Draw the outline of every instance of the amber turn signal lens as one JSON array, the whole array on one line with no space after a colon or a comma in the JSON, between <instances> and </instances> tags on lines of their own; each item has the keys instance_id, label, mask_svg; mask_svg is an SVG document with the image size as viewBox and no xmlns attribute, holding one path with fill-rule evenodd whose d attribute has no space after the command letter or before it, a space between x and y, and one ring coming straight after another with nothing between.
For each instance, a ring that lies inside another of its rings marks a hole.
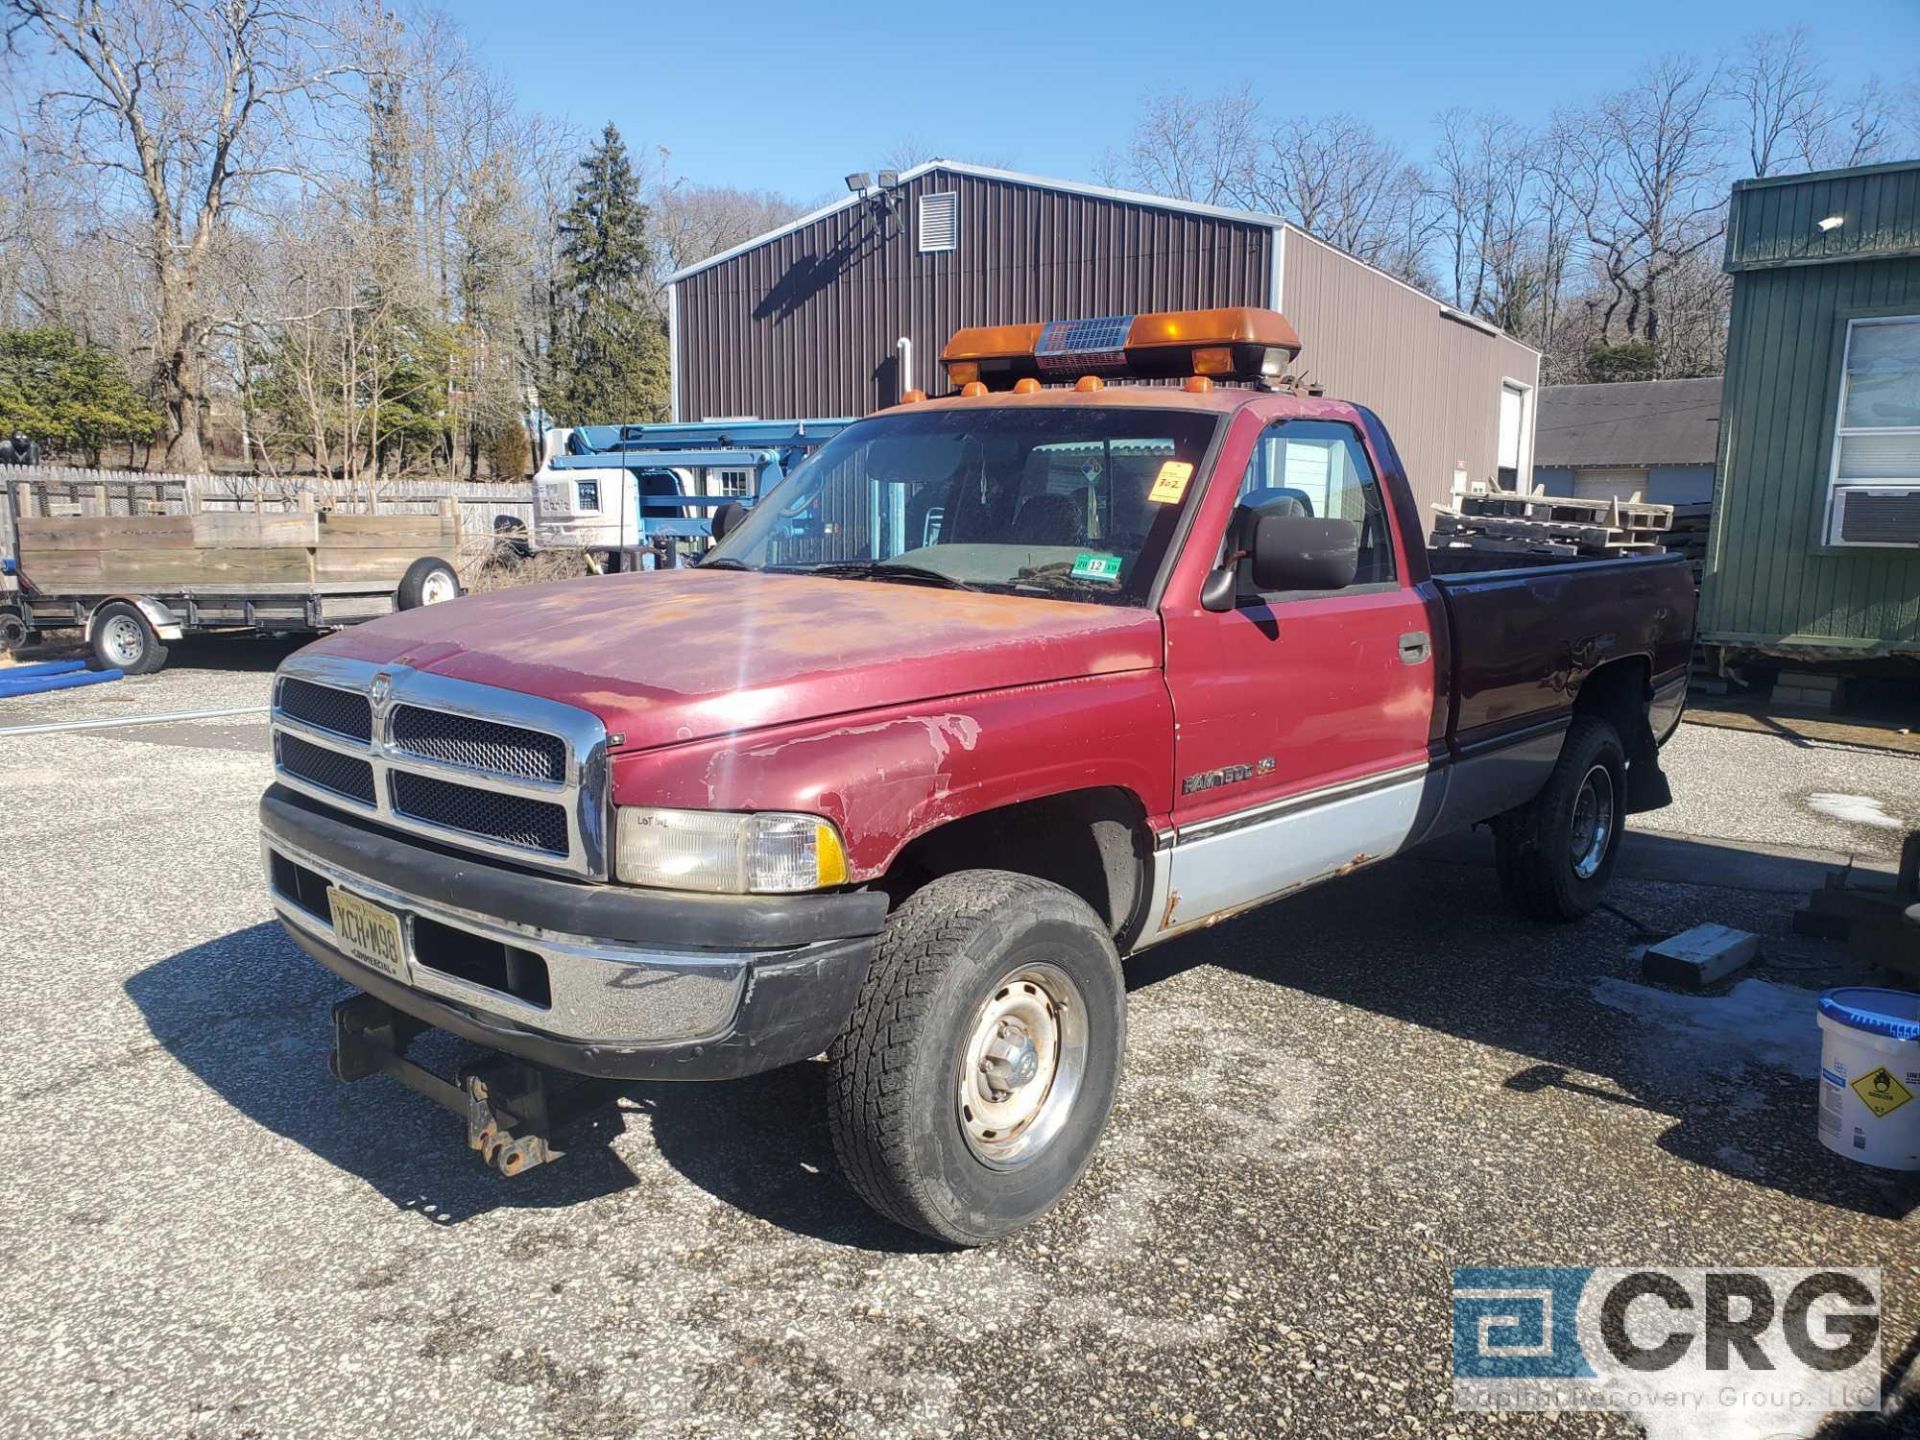
<instances>
[{"instance_id":1,"label":"amber turn signal lens","mask_svg":"<svg viewBox=\"0 0 1920 1440\"><path fill-rule=\"evenodd\" d=\"M917 389L910 389L901 396L899 403L904 405L918 403L928 399L925 391Z\"/></svg>"},{"instance_id":2,"label":"amber turn signal lens","mask_svg":"<svg viewBox=\"0 0 1920 1440\"><path fill-rule=\"evenodd\" d=\"M960 391L962 396L971 398L988 394L988 388L984 383L974 379L962 385Z\"/></svg>"},{"instance_id":3,"label":"amber turn signal lens","mask_svg":"<svg viewBox=\"0 0 1920 1440\"><path fill-rule=\"evenodd\" d=\"M1017 380L1012 388L1015 394L1030 394L1038 392L1042 387L1041 383L1037 378L1029 376Z\"/></svg>"},{"instance_id":4,"label":"amber turn signal lens","mask_svg":"<svg viewBox=\"0 0 1920 1440\"><path fill-rule=\"evenodd\" d=\"M952 384L964 386L979 382L980 368L978 362L955 362L948 366L949 378Z\"/></svg>"},{"instance_id":5,"label":"amber turn signal lens","mask_svg":"<svg viewBox=\"0 0 1920 1440\"><path fill-rule=\"evenodd\" d=\"M1105 389L1104 380L1095 375L1084 375L1079 378L1075 385L1075 391L1082 393L1092 393Z\"/></svg>"},{"instance_id":6,"label":"amber turn signal lens","mask_svg":"<svg viewBox=\"0 0 1920 1440\"><path fill-rule=\"evenodd\" d=\"M1230 347L1199 347L1192 351L1192 367L1195 375L1208 376L1232 373L1234 366L1234 356Z\"/></svg>"},{"instance_id":7,"label":"amber turn signal lens","mask_svg":"<svg viewBox=\"0 0 1920 1440\"><path fill-rule=\"evenodd\" d=\"M1214 382L1208 377L1204 375L1196 375L1187 378L1183 383L1182 389L1188 393L1203 394L1210 393L1214 388Z\"/></svg>"}]
</instances>

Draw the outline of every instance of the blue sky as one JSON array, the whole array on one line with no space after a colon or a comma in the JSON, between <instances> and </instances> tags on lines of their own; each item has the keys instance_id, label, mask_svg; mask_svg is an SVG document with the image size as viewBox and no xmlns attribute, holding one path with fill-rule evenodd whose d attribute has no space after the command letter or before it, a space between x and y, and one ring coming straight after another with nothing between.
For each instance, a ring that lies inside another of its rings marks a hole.
<instances>
[{"instance_id":1,"label":"blue sky","mask_svg":"<svg viewBox=\"0 0 1920 1440\"><path fill-rule=\"evenodd\" d=\"M1092 179L1102 151L1124 136L1139 96L1154 89L1206 90L1250 81L1271 108L1316 113L1351 110L1418 154L1430 148L1432 115L1450 106L1497 107L1532 122L1560 103L1620 83L1648 56L1673 49L1715 55L1755 29L1805 24L1836 80L1851 88L1873 72L1898 85L1920 64L1920 0L1614 0L1610 3L1448 4L1439 0L1260 6L1108 0L1105 4L799 3L741 0L658 6L603 0L463 0L453 8L487 63L510 73L524 102L595 128L611 118L632 146L665 145L675 172L703 181L782 191L809 201L834 194L848 169L872 169L894 145L910 139L941 154L1070 178Z\"/></svg>"}]
</instances>

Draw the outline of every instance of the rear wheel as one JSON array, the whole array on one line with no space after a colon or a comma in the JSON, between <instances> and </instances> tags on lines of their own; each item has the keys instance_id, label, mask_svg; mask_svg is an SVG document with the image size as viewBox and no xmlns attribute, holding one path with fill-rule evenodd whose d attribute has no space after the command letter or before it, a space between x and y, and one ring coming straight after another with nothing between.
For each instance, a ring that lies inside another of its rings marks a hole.
<instances>
[{"instance_id":1,"label":"rear wheel","mask_svg":"<svg viewBox=\"0 0 1920 1440\"><path fill-rule=\"evenodd\" d=\"M898 1223L957 1245L978 1245L1007 1235L1053 1208L1088 1165L1112 1107L1125 1039L1125 995L1118 957L1105 928L1084 901L1058 886L1010 872L970 871L937 879L909 898L890 918L849 1025L831 1049L830 1119L835 1148L850 1184L873 1208Z\"/></svg>"},{"instance_id":2,"label":"rear wheel","mask_svg":"<svg viewBox=\"0 0 1920 1440\"><path fill-rule=\"evenodd\" d=\"M137 606L124 602L110 602L96 613L92 628L92 648L96 659L102 668L117 669L128 675L148 674L159 670L167 660L168 650Z\"/></svg>"},{"instance_id":3,"label":"rear wheel","mask_svg":"<svg viewBox=\"0 0 1920 1440\"><path fill-rule=\"evenodd\" d=\"M1624 748L1612 724L1602 719L1588 715L1574 720L1548 783L1533 800L1495 820L1496 861L1504 897L1524 914L1551 923L1581 919L1598 906L1612 873L1625 820L1627 791Z\"/></svg>"}]
</instances>

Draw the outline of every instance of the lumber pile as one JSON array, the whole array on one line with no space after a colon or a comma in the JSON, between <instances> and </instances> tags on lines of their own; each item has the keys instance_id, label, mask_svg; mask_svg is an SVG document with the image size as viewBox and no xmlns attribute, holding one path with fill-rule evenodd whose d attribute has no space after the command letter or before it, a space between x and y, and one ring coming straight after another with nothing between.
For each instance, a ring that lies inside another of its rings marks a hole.
<instances>
[{"instance_id":1,"label":"lumber pile","mask_svg":"<svg viewBox=\"0 0 1920 1440\"><path fill-rule=\"evenodd\" d=\"M1495 490L1487 494L1460 497L1457 507L1435 505L1434 543L1436 548L1465 549L1489 555L1584 556L1590 557L1656 553L1664 549L1674 518L1674 507L1640 500L1597 499Z\"/></svg>"},{"instance_id":2,"label":"lumber pile","mask_svg":"<svg viewBox=\"0 0 1920 1440\"><path fill-rule=\"evenodd\" d=\"M1670 552L1676 552L1688 557L1696 586L1701 582L1713 506L1711 502L1699 502L1674 506L1672 524L1665 541L1665 548Z\"/></svg>"}]
</instances>

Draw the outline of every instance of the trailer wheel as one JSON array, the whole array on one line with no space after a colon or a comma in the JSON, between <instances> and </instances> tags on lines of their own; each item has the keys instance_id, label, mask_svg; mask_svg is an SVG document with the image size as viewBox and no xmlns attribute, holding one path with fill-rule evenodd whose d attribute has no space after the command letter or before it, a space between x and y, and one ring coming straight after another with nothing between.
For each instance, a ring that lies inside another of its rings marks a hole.
<instances>
[{"instance_id":1,"label":"trailer wheel","mask_svg":"<svg viewBox=\"0 0 1920 1440\"><path fill-rule=\"evenodd\" d=\"M117 601L102 606L92 619L92 650L102 668L118 669L129 676L154 673L165 665L169 652L137 606Z\"/></svg>"},{"instance_id":2,"label":"trailer wheel","mask_svg":"<svg viewBox=\"0 0 1920 1440\"><path fill-rule=\"evenodd\" d=\"M937 878L905 901L888 921L848 1027L830 1049L830 1125L836 1153L851 1187L877 1212L905 1226L956 1245L978 1245L1002 1237L1049 1211L1084 1173L1106 1123L1118 1082L1126 1028L1125 995L1119 960L1105 926L1081 899L1057 885L1009 872L978 870Z\"/></svg>"},{"instance_id":3,"label":"trailer wheel","mask_svg":"<svg viewBox=\"0 0 1920 1440\"><path fill-rule=\"evenodd\" d=\"M10 653L25 648L30 642L31 633L26 621L21 615L11 612L0 613L0 646Z\"/></svg>"},{"instance_id":4,"label":"trailer wheel","mask_svg":"<svg viewBox=\"0 0 1920 1440\"><path fill-rule=\"evenodd\" d=\"M1566 736L1559 759L1544 788L1532 801L1494 820L1496 861L1503 897L1522 913L1537 920L1566 923L1583 918L1598 906L1612 874L1625 821L1627 793L1624 749L1613 724L1592 715L1576 718Z\"/></svg>"},{"instance_id":5,"label":"trailer wheel","mask_svg":"<svg viewBox=\"0 0 1920 1440\"><path fill-rule=\"evenodd\" d=\"M398 609L406 610L439 603L457 598L461 592L456 572L451 564L437 557L421 557L410 565L397 588L396 603Z\"/></svg>"}]
</instances>

